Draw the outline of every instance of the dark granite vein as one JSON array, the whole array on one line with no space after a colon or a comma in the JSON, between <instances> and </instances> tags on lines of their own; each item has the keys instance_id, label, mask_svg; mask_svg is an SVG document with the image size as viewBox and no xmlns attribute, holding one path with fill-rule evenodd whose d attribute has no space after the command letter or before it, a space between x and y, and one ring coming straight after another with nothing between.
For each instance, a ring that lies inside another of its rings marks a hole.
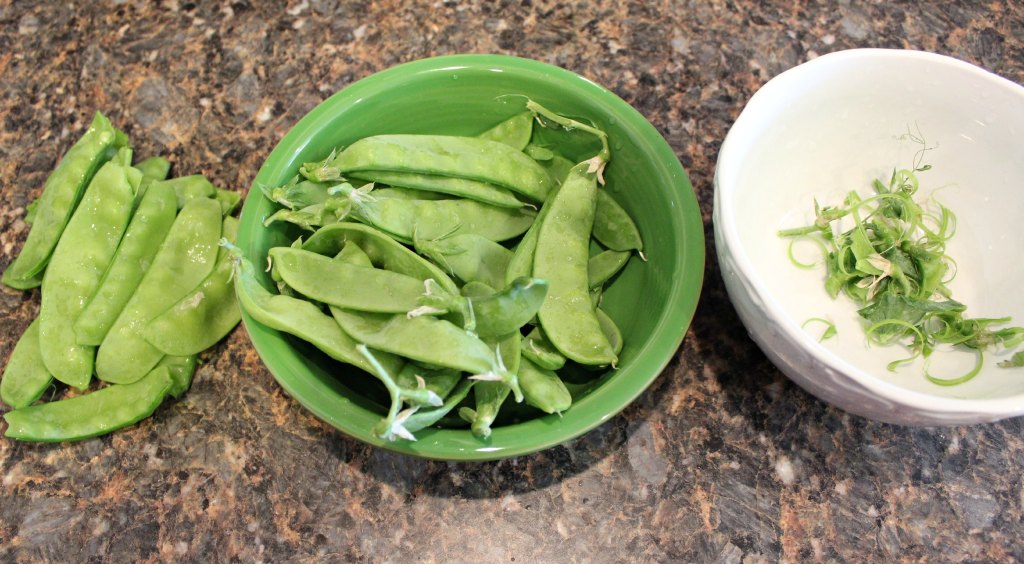
<instances>
[{"instance_id":1,"label":"dark granite vein","mask_svg":"<svg viewBox=\"0 0 1024 564\"><path fill-rule=\"evenodd\" d=\"M616 418L575 441L528 457L473 465L416 460L360 445L321 423L284 395L239 330L206 355L190 392L133 428L104 438L71 445L26 445L0 440L0 559L7 561L497 561L1020 561L1024 528L1024 424L1020 419L976 427L911 429L870 422L825 406L787 381L745 336L721 284L710 226L714 164L721 141L749 96L774 75L818 55L846 48L874 46L923 49L955 56L1024 83L1024 7L1018 2L685 2L561 3L542 1L472 3L320 0L206 3L169 0L159 3L105 2L75 6L0 0L0 268L7 266L25 239L24 211L60 154L100 108L131 135L139 155L166 154L179 174L204 173L220 185L244 193L266 155L293 124L326 96L369 74L419 57L462 52L514 54L556 64L601 83L631 103L660 130L689 172L703 213L709 264L699 310L677 357L648 392ZM5 358L38 307L38 292L0 291L0 357Z\"/></svg>"}]
</instances>

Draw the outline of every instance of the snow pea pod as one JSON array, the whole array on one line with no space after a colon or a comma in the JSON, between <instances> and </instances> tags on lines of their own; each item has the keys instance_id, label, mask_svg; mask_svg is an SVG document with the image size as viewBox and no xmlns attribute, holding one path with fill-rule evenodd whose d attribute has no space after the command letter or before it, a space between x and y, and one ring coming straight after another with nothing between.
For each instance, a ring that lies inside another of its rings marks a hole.
<instances>
[{"instance_id":1,"label":"snow pea pod","mask_svg":"<svg viewBox=\"0 0 1024 564\"><path fill-rule=\"evenodd\" d=\"M498 382L479 382L474 389L474 396L475 408L464 407L459 410L459 416L469 423L473 435L481 439L488 439L492 433L491 425L496 418L501 406L507 398L509 393L509 388Z\"/></svg>"},{"instance_id":2,"label":"snow pea pod","mask_svg":"<svg viewBox=\"0 0 1024 564\"><path fill-rule=\"evenodd\" d=\"M99 378L111 383L131 383L142 377L159 362L163 353L144 339L142 332L147 323L177 302L206 278L215 265L222 228L221 207L216 200L209 198L196 198L189 201L178 215L149 268L98 349L96 361L96 373Z\"/></svg>"},{"instance_id":3,"label":"snow pea pod","mask_svg":"<svg viewBox=\"0 0 1024 564\"><path fill-rule=\"evenodd\" d=\"M165 311L148 322L143 330L144 339L165 354L179 356L195 355L211 347L227 335L241 321L241 314L234 296L232 281L233 263L229 252L223 247L219 250L214 269L200 284ZM222 235L228 242L234 242L238 220L229 216L223 219Z\"/></svg>"},{"instance_id":4,"label":"snow pea pod","mask_svg":"<svg viewBox=\"0 0 1024 564\"><path fill-rule=\"evenodd\" d=\"M530 143L522 150L530 157L544 165L544 162L553 159L555 155L555 152L545 146L538 144Z\"/></svg>"},{"instance_id":5,"label":"snow pea pod","mask_svg":"<svg viewBox=\"0 0 1024 564\"><path fill-rule=\"evenodd\" d=\"M607 248L617 251L642 251L642 240L635 224L625 210L604 190L598 192L593 228L593 236Z\"/></svg>"},{"instance_id":6,"label":"snow pea pod","mask_svg":"<svg viewBox=\"0 0 1024 564\"><path fill-rule=\"evenodd\" d=\"M165 367L168 371L172 384L168 391L173 398L178 398L188 390L198 363L198 355L193 355L181 356L167 355L160 361L155 369Z\"/></svg>"},{"instance_id":7,"label":"snow pea pod","mask_svg":"<svg viewBox=\"0 0 1024 564\"><path fill-rule=\"evenodd\" d=\"M537 215L534 222L520 240L515 249L506 271L505 282L510 283L518 277L531 277L533 273L533 264L535 255L538 232L550 208L549 203L557 193L558 187L552 190L548 200L543 205Z\"/></svg>"},{"instance_id":8,"label":"snow pea pod","mask_svg":"<svg viewBox=\"0 0 1024 564\"><path fill-rule=\"evenodd\" d=\"M194 199L200 198L211 199L215 198L217 193L217 189L204 175L198 174L180 177L155 182L150 186L159 185L166 186L172 188L175 193L177 200L177 206L179 210L183 209L187 203Z\"/></svg>"},{"instance_id":9,"label":"snow pea pod","mask_svg":"<svg viewBox=\"0 0 1024 564\"><path fill-rule=\"evenodd\" d=\"M466 298L481 298L489 296L495 293L497 291L491 286L479 281L470 281L463 285L461 289L461 295Z\"/></svg>"},{"instance_id":10,"label":"snow pea pod","mask_svg":"<svg viewBox=\"0 0 1024 564\"><path fill-rule=\"evenodd\" d=\"M515 115L495 125L477 136L479 138L503 143L518 151L523 151L530 142L533 130L534 112L526 111Z\"/></svg>"},{"instance_id":11,"label":"snow pea pod","mask_svg":"<svg viewBox=\"0 0 1024 564\"><path fill-rule=\"evenodd\" d=\"M302 209L317 204L322 204L328 197L328 189L334 184L327 182L317 182L306 180L300 180L296 177L289 182L281 186L272 188L262 188L265 197L292 210Z\"/></svg>"},{"instance_id":12,"label":"snow pea pod","mask_svg":"<svg viewBox=\"0 0 1024 564\"><path fill-rule=\"evenodd\" d=\"M414 277L422 281L433 279L447 291L457 295L458 289L454 282L442 270L399 243L386 234L369 226L348 222L341 222L321 228L302 244L302 249L330 256L337 255L348 241L356 244L371 260L374 266Z\"/></svg>"},{"instance_id":13,"label":"snow pea pod","mask_svg":"<svg viewBox=\"0 0 1024 564\"><path fill-rule=\"evenodd\" d=\"M308 231L314 231L320 227L341 221L347 216L351 207L348 202L340 198L332 198L322 203L315 204L299 209L292 209L284 208L267 217L264 221L264 225L268 226L279 221L285 221L296 225Z\"/></svg>"},{"instance_id":14,"label":"snow pea pod","mask_svg":"<svg viewBox=\"0 0 1024 564\"><path fill-rule=\"evenodd\" d=\"M411 363L407 363L395 377L395 381L400 387L408 389L416 389L420 387L422 381L422 387L433 392L439 397L443 399L447 397L462 379L462 374L457 370L446 368L428 368Z\"/></svg>"},{"instance_id":15,"label":"snow pea pod","mask_svg":"<svg viewBox=\"0 0 1024 564\"><path fill-rule=\"evenodd\" d=\"M500 207L517 208L522 207L523 203L509 190L484 182L463 178L405 172L387 171L359 171L349 174L353 178L383 184L395 187L406 188L431 193L436 193L461 197Z\"/></svg>"},{"instance_id":16,"label":"snow pea pod","mask_svg":"<svg viewBox=\"0 0 1024 564\"><path fill-rule=\"evenodd\" d=\"M419 298L424 290L422 281L417 278L388 270L354 265L306 250L284 247L270 248L269 255L283 281L296 292L316 301L345 308L374 312L405 313L417 307Z\"/></svg>"},{"instance_id":17,"label":"snow pea pod","mask_svg":"<svg viewBox=\"0 0 1024 564\"><path fill-rule=\"evenodd\" d=\"M524 356L520 365L520 369L518 374L526 402L548 414L560 413L571 407L572 397L568 389L555 372L543 369L536 365Z\"/></svg>"},{"instance_id":18,"label":"snow pea pod","mask_svg":"<svg viewBox=\"0 0 1024 564\"><path fill-rule=\"evenodd\" d=\"M369 170L412 172L473 179L504 187L534 201L543 201L551 187L552 181L544 169L522 152L500 142L469 137L399 134L374 136L360 139L340 152L328 165L343 174Z\"/></svg>"},{"instance_id":19,"label":"snow pea pod","mask_svg":"<svg viewBox=\"0 0 1024 564\"><path fill-rule=\"evenodd\" d=\"M538 367L547 370L559 370L565 365L566 359L550 342L539 327L535 327L523 338L522 349L522 353L525 358L530 360Z\"/></svg>"},{"instance_id":20,"label":"snow pea pod","mask_svg":"<svg viewBox=\"0 0 1024 564\"><path fill-rule=\"evenodd\" d=\"M522 235L534 221L536 213L526 208L510 208L498 207L465 198L434 200L410 200L390 198L371 198L364 201L353 202L352 216L385 232L404 243L411 244L416 236L426 239L438 238L445 235L469 233L479 235L493 241L503 241Z\"/></svg>"},{"instance_id":21,"label":"snow pea pod","mask_svg":"<svg viewBox=\"0 0 1024 564\"><path fill-rule=\"evenodd\" d=\"M615 322L607 314L603 309L597 308L595 312L602 330L609 342L615 355L618 356L621 352L623 345L623 340L621 332Z\"/></svg>"},{"instance_id":22,"label":"snow pea pod","mask_svg":"<svg viewBox=\"0 0 1024 564\"><path fill-rule=\"evenodd\" d=\"M91 179L100 166L112 157L112 150L127 143L123 135L115 129L107 118L97 112L86 132L64 155L46 181L37 205L29 233L20 253L4 272L2 282L12 288L27 289L39 286L42 280L42 273L78 203Z\"/></svg>"},{"instance_id":23,"label":"snow pea pod","mask_svg":"<svg viewBox=\"0 0 1024 564\"><path fill-rule=\"evenodd\" d=\"M106 163L97 171L53 252L43 281L39 316L39 339L41 356L47 368L56 379L81 390L87 388L92 376L96 348L78 344L73 326L98 285L114 256L130 219L142 173L130 166L131 150L123 147L114 159Z\"/></svg>"},{"instance_id":24,"label":"snow pea pod","mask_svg":"<svg viewBox=\"0 0 1024 564\"><path fill-rule=\"evenodd\" d=\"M592 289L602 285L620 271L626 264L631 255L630 251L623 251L605 250L591 257L588 262L588 274L589 284Z\"/></svg>"},{"instance_id":25,"label":"snow pea pod","mask_svg":"<svg viewBox=\"0 0 1024 564\"><path fill-rule=\"evenodd\" d=\"M168 186L150 185L136 209L115 254L100 283L73 326L77 342L83 345L100 345L140 282L175 220L177 210L174 191Z\"/></svg>"},{"instance_id":26,"label":"snow pea pod","mask_svg":"<svg viewBox=\"0 0 1024 564\"><path fill-rule=\"evenodd\" d=\"M155 156L144 159L133 166L142 173L141 185L147 186L153 182L165 180L168 176L170 170L171 164L167 159L159 156Z\"/></svg>"},{"instance_id":27,"label":"snow pea pod","mask_svg":"<svg viewBox=\"0 0 1024 564\"><path fill-rule=\"evenodd\" d=\"M436 315L454 312L449 320L465 322L465 318L468 314L468 301L449 293L432 279L428 279L419 285L420 293L416 301L418 307L406 311L407 315ZM373 264L367 254L353 242L349 241L335 257L335 261L344 262L354 266L373 268ZM366 305L362 306L353 309L366 310ZM462 315L461 319L453 316Z\"/></svg>"},{"instance_id":28,"label":"snow pea pod","mask_svg":"<svg viewBox=\"0 0 1024 564\"><path fill-rule=\"evenodd\" d=\"M509 371L486 343L449 321L428 316L410 317L401 314L397 315L351 311L331 306L331 313L344 331L354 339L376 350L385 351L419 362L468 372L478 379L499 380L514 391L518 402L522 398L514 372Z\"/></svg>"},{"instance_id":29,"label":"snow pea pod","mask_svg":"<svg viewBox=\"0 0 1024 564\"><path fill-rule=\"evenodd\" d=\"M236 295L242 308L256 321L272 329L293 335L311 344L335 360L355 366L371 374L376 374L374 366L356 348L357 344L330 316L326 315L315 305L305 300L272 293L262 286L256 277L253 265L238 249L229 246L235 265L235 285ZM382 351L374 351L374 357L392 374L397 373L403 365L402 359Z\"/></svg>"},{"instance_id":30,"label":"snow pea pod","mask_svg":"<svg viewBox=\"0 0 1024 564\"><path fill-rule=\"evenodd\" d=\"M597 188L596 175L588 171L591 163L585 162L575 166L550 203L551 210L540 227L534 261L534 277L548 280L550 286L547 298L537 314L549 341L566 357L582 364L595 365L613 364L616 360L613 350L602 330L589 297L588 264L588 246L595 213Z\"/></svg>"},{"instance_id":31,"label":"snow pea pod","mask_svg":"<svg viewBox=\"0 0 1024 564\"><path fill-rule=\"evenodd\" d=\"M99 436L135 423L151 415L165 398L172 386L172 381L167 367L158 367L134 383L125 385L111 385L96 391L72 398L49 403L39 404L8 412L4 416L8 426L5 436L19 440L49 442L76 441Z\"/></svg>"},{"instance_id":32,"label":"snow pea pod","mask_svg":"<svg viewBox=\"0 0 1024 564\"><path fill-rule=\"evenodd\" d=\"M231 215L237 208L241 202L241 194L234 191L217 188L216 193L214 198L220 203L222 209L222 213L225 217Z\"/></svg>"},{"instance_id":33,"label":"snow pea pod","mask_svg":"<svg viewBox=\"0 0 1024 564\"><path fill-rule=\"evenodd\" d=\"M372 193L374 197L381 198L393 198L415 200L432 200L449 199L453 197L448 194L442 193L403 187L392 186L386 187L375 188Z\"/></svg>"},{"instance_id":34,"label":"snow pea pod","mask_svg":"<svg viewBox=\"0 0 1024 564\"><path fill-rule=\"evenodd\" d=\"M418 431L436 424L447 415L466 398L475 385L480 385L482 382L463 378L447 397L441 406L430 409L419 409L404 420L404 428L411 433Z\"/></svg>"},{"instance_id":35,"label":"snow pea pod","mask_svg":"<svg viewBox=\"0 0 1024 564\"><path fill-rule=\"evenodd\" d=\"M30 203L26 205L25 215L23 221L28 225L32 225L35 219L35 216L38 210L39 204L39 198L34 198Z\"/></svg>"},{"instance_id":36,"label":"snow pea pod","mask_svg":"<svg viewBox=\"0 0 1024 564\"><path fill-rule=\"evenodd\" d=\"M548 292L548 283L542 279L534 279L522 277L515 280L503 290L484 296L468 296L475 318L475 331L481 338L494 338L516 332L534 317L542 305Z\"/></svg>"},{"instance_id":37,"label":"snow pea pod","mask_svg":"<svg viewBox=\"0 0 1024 564\"><path fill-rule=\"evenodd\" d=\"M337 255L335 255L334 260L344 262L351 265L360 266L368 268L374 268L372 262L367 254L354 242L347 241Z\"/></svg>"},{"instance_id":38,"label":"snow pea pod","mask_svg":"<svg viewBox=\"0 0 1024 564\"><path fill-rule=\"evenodd\" d=\"M574 165L573 162L555 153L551 158L540 162L554 182L559 186L564 182Z\"/></svg>"},{"instance_id":39,"label":"snow pea pod","mask_svg":"<svg viewBox=\"0 0 1024 564\"><path fill-rule=\"evenodd\" d=\"M14 409L26 407L39 399L52 382L51 374L43 363L39 347L39 327L38 318L31 322L17 343L9 358L0 381L0 399Z\"/></svg>"},{"instance_id":40,"label":"snow pea pod","mask_svg":"<svg viewBox=\"0 0 1024 564\"><path fill-rule=\"evenodd\" d=\"M510 392L510 388L501 382L485 381L476 385L474 391L475 409L465 408L459 410L459 415L470 424L472 433L478 438L485 439L491 435L491 427ZM489 345L496 346L503 361L509 366L509 370L518 374L521 361L520 350L521 336L516 332L496 340L488 340Z\"/></svg>"},{"instance_id":41,"label":"snow pea pod","mask_svg":"<svg viewBox=\"0 0 1024 564\"><path fill-rule=\"evenodd\" d=\"M462 233L434 240L422 240L416 237L414 244L417 252L426 256L443 267L450 273L464 282L481 282L492 287L504 286L505 274L513 253L501 245L484 237L470 233Z\"/></svg>"}]
</instances>

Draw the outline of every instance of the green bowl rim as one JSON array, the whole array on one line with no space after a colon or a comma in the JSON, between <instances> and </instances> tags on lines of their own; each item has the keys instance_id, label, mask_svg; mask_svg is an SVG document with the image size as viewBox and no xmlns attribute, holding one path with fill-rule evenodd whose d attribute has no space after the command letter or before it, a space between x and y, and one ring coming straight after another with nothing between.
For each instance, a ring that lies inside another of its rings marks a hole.
<instances>
[{"instance_id":1,"label":"green bowl rim","mask_svg":"<svg viewBox=\"0 0 1024 564\"><path fill-rule=\"evenodd\" d=\"M462 54L432 57L399 64L363 78L343 88L320 103L296 123L277 144L259 170L248 192L258 198L247 198L242 211L243 218L257 206L261 191L257 187L265 177L279 174L285 162L311 142L305 131L322 129L321 122L331 120L333 107L345 100L356 102L393 78L459 69L513 69L551 76L553 82L572 83L606 106L617 110L617 115L635 127L640 137L678 180L675 192L678 213L682 215L680 259L667 303L650 339L641 346L631 367L632 372L646 374L643 378L610 378L602 384L600 394L587 394L574 408L585 410L588 415L557 420L551 429L534 436L534 440L507 446L493 446L501 436L538 420L497 428L489 443L478 441L465 430L426 429L417 433L419 441L385 441L374 436L366 429L348 427L345 420L321 406L312 383L282 375L283 368L262 340L281 334L255 322L243 309L242 320L251 341L262 361L287 394L319 418L347 435L367 443L393 451L424 458L453 461L486 461L528 454L549 448L581 436L619 413L649 387L674 357L692 321L702 288L705 259L705 241L702 217L690 180L673 150L653 125L631 105L603 86L565 69L535 60L505 55ZM445 445L456 435L470 437L463 448ZM252 259L251 245L242 245L243 252Z\"/></svg>"}]
</instances>

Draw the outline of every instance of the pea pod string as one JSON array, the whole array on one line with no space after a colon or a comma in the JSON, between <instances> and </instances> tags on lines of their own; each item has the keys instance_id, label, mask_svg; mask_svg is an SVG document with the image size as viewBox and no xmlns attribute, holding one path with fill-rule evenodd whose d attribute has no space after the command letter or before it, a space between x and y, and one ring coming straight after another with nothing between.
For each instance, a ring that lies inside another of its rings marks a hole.
<instances>
[{"instance_id":1,"label":"pea pod string","mask_svg":"<svg viewBox=\"0 0 1024 564\"><path fill-rule=\"evenodd\" d=\"M873 193L865 196L850 190L840 206L823 206L814 201L814 220L810 225L780 230L777 235L795 240L810 239L822 250L826 272L825 289L833 299L842 294L856 302L868 342L875 345L901 344L910 350L910 355L890 362L887 369L892 370L919 358L925 359L924 377L935 385L952 386L968 382L981 372L986 351L1013 350L1024 343L1024 327L999 327L1011 322L1010 318L971 318L965 315L968 306L953 299L948 284L955 274L955 262L946 253L946 244L956 232L956 214L933 198L920 203L915 199L920 187L918 175L932 168L919 160L927 148L919 137L914 137L922 146L912 168L894 170L887 182L877 178L871 184ZM974 353L975 365L954 378L937 376L932 371L933 354L943 345ZM1009 360L997 364L1004 368L1020 366L1018 352ZM835 335L835 326L830 325L822 339ZM794 258L791 243L790 258L796 266L806 266ZM851 224L845 231L838 227L843 220Z\"/></svg>"}]
</instances>

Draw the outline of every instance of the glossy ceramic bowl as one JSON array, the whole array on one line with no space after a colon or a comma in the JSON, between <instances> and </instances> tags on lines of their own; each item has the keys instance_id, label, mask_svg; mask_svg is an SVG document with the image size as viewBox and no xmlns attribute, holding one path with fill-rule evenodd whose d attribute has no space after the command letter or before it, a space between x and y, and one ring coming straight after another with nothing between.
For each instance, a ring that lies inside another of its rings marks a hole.
<instances>
[{"instance_id":1,"label":"glossy ceramic bowl","mask_svg":"<svg viewBox=\"0 0 1024 564\"><path fill-rule=\"evenodd\" d=\"M634 257L605 293L603 306L620 327L625 343L617 369L593 375L598 385L562 414L521 421L514 419L494 428L491 439L483 442L464 429L427 429L417 432L418 441L385 442L369 433L385 410L374 398L374 378L358 369L332 361L312 347L242 316L256 350L285 391L323 420L351 436L375 445L413 455L446 460L483 460L519 455L554 446L588 431L616 414L650 385L674 355L691 320L702 284L704 255L702 222L690 182L672 149L646 119L610 91L578 75L535 61L502 56L463 55L426 59L391 68L352 84L317 106L285 136L266 161L252 185L277 186L296 174L301 164L323 158L333 149L366 136L384 133L431 133L473 135L523 110L523 94L560 113L589 120L610 134L613 156L605 174L615 196L636 221L643 237L647 262ZM262 220L276 209L255 187L249 193L241 216L239 241L244 253L256 264L264 264L269 247L288 244L297 234L278 224L264 229ZM574 158L591 157L594 148L580 145ZM269 275L261 281L270 289Z\"/></svg>"},{"instance_id":2,"label":"glossy ceramic bowl","mask_svg":"<svg viewBox=\"0 0 1024 564\"><path fill-rule=\"evenodd\" d=\"M1020 228L1024 206L1024 88L962 61L923 52L867 49L845 51L823 56L778 75L754 95L728 134L720 152L715 178L714 228L718 256L729 295L753 339L782 371L809 392L850 412L887 422L928 425L968 424L1024 414L1024 369L999 369L995 363L1008 354L986 354L983 371L967 383L946 388L927 381L922 361L889 372L888 362L909 356L902 346L868 347L854 303L844 297L832 301L823 289L824 267L810 271L796 268L787 256L789 242L775 235L779 229L811 224L815 197L822 205L839 204L848 190L869 194L873 178L888 180L894 168L909 168L922 145L900 138L908 131L922 134L928 147L923 160L934 168L919 174L922 196L933 195L958 216L956 235L947 243L947 252L959 266L951 287L953 298L967 305L967 317L1013 317L1015 325L1024 325L1024 260L1024 239ZM930 370L937 375L963 374L974 362L974 355L934 354ZM801 326L812 317L830 318L837 327L838 337L818 343L822 325Z\"/></svg>"}]
</instances>

